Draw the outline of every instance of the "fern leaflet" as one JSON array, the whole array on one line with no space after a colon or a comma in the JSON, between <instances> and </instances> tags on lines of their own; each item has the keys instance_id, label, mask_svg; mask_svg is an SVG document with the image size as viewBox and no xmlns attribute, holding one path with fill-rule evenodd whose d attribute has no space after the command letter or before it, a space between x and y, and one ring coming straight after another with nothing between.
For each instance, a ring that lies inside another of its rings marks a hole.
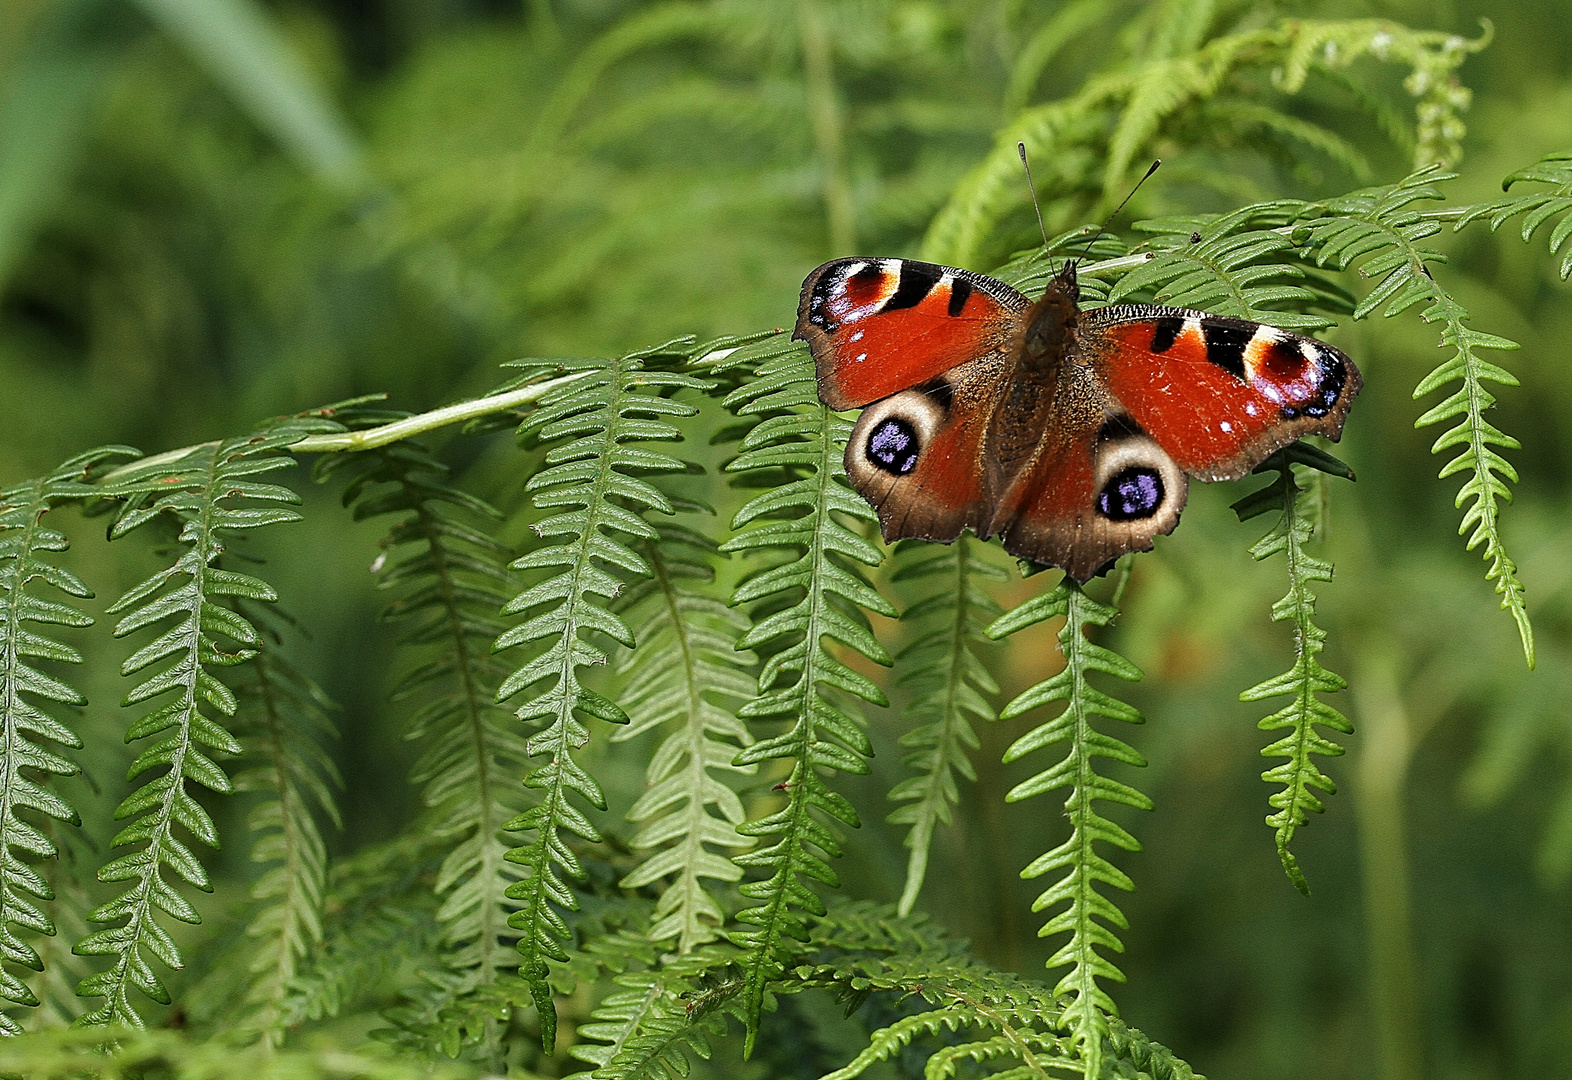
<instances>
[{"instance_id":1,"label":"fern leaflet","mask_svg":"<svg viewBox=\"0 0 1572 1080\"><path fill-rule=\"evenodd\" d=\"M574 793L602 810L606 804L599 785L571 756L590 737L579 715L621 724L629 719L616 704L580 683L579 668L606 662L606 653L582 635L597 632L630 647L635 643L626 623L593 598L610 599L624 587L615 571L642 578L651 572L647 562L611 531L648 541L657 535L639 511L673 511L667 496L636 474L684 471L683 461L630 443L679 440L681 432L663 418L692 415L696 409L662 394L706 385L690 375L658 370L649 362L684 361L693 353L680 342L610 360L518 361L526 378L550 372L584 373L581 378L548 394L519 426L520 434L553 445L545 457L546 467L527 482L537 507L554 512L533 527L542 539L563 538L528 551L512 563L514 570L553 572L511 599L503 613L529 617L498 636L495 649L545 645L505 679L495 696L499 702L529 692L515 713L524 723L540 725L525 744L529 756L549 755L549 761L528 774L524 786L540 793L538 802L504 825L505 830L534 832L534 839L508 852L506 858L528 870L526 877L509 887L507 895L521 904L508 923L520 933L521 970L539 1013L543 1046L549 1051L555 1042L556 1022L547 961L567 959L560 942L570 931L555 907L574 908L577 902L556 868L579 877L581 864L562 836L564 830L595 843L601 835L569 798Z\"/></svg>"},{"instance_id":2,"label":"fern leaflet","mask_svg":"<svg viewBox=\"0 0 1572 1080\"><path fill-rule=\"evenodd\" d=\"M1353 312L1358 319L1381 309L1389 318L1423 302L1422 320L1442 323L1441 343L1454 354L1423 378L1413 393L1417 399L1457 382L1462 385L1416 420L1418 428L1452 420L1458 421L1432 444L1432 453L1462 448L1438 475L1469 474L1455 501L1460 509L1466 505L1459 533L1473 530L1466 543L1469 551L1483 545L1487 576L1517 625L1527 665L1534 667L1534 639L1515 562L1506 553L1500 533L1499 502L1511 502L1509 483L1519 479L1514 467L1494 448L1515 449L1521 444L1486 421L1484 413L1496 402L1485 383L1518 384L1512 373L1478 355L1481 349L1512 350L1518 343L1468 327L1469 312L1437 283L1428 265L1445 261L1443 254L1420 243L1441 230L1440 222L1413 209L1413 203L1442 198L1434 184L1452 177L1431 166L1393 185L1356 192L1330 201L1318 208L1326 215L1307 222L1302 236L1321 264L1346 268L1357 261L1360 274L1378 282Z\"/></svg>"},{"instance_id":3,"label":"fern leaflet","mask_svg":"<svg viewBox=\"0 0 1572 1080\"><path fill-rule=\"evenodd\" d=\"M1488 218L1491 230L1495 231L1508 220L1519 215L1525 215L1521 232L1524 242L1528 241L1541 226L1557 214L1564 215L1548 236L1551 255L1556 255L1572 235L1572 151L1549 154L1535 165L1511 174L1502 181L1503 190L1508 190L1517 182L1535 182L1553 185L1553 190L1507 196L1495 201L1471 207L1460 218L1454 227L1460 229L1477 219ZM1572 246L1568 246L1557 270L1564 281L1572 274Z\"/></svg>"},{"instance_id":4,"label":"fern leaflet","mask_svg":"<svg viewBox=\"0 0 1572 1080\"><path fill-rule=\"evenodd\" d=\"M273 602L277 595L263 580L214 565L225 547L225 534L299 519L296 493L252 478L294 465L284 449L309 434L338 428L322 420L296 419L277 423L256 434L198 447L172 461L151 461L105 486L106 493L129 499L110 531L115 538L158 518L173 517L179 528L175 562L128 591L108 609L121 617L113 632L120 637L173 618L174 624L131 655L120 667L125 676L163 665L125 695L128 707L173 693L174 698L137 719L127 731L127 741L162 736L132 761L130 778L161 766L166 771L128 796L115 811L118 819L133 819L113 840L113 846L135 848L99 869L101 882L132 882L125 892L91 912L90 921L115 924L87 935L75 947L79 954L111 957L111 966L82 980L77 993L106 1000L82 1018L84 1023L141 1026L142 1019L130 997L133 987L162 1005L170 1002L169 993L149 962L149 954L171 968L183 966L179 950L157 918L160 913L190 924L201 921L196 910L164 876L164 869L198 889L210 890L207 874L186 842L175 835L176 824L212 848L219 842L212 818L186 788L190 782L224 794L233 787L212 754L239 754L243 748L230 732L203 710L204 705L228 718L237 710L236 696L213 672L247 661L256 653L260 635L248 619L217 601L228 598ZM226 651L219 642L226 637L237 644Z\"/></svg>"},{"instance_id":5,"label":"fern leaflet","mask_svg":"<svg viewBox=\"0 0 1572 1080\"><path fill-rule=\"evenodd\" d=\"M1348 735L1353 729L1347 718L1316 696L1347 688L1346 680L1322 667L1318 659L1327 634L1313 623L1316 598L1311 583L1331 581L1332 565L1309 554L1306 547L1313 533L1313 519L1293 472L1294 463L1352 476L1347 468L1311 446L1296 442L1268 459L1257 471L1278 470L1278 479L1235 503L1233 507L1241 522L1276 510L1279 516L1272 529L1249 549L1256 561L1281 553L1286 557L1289 592L1272 606L1272 621L1293 623L1296 655L1291 670L1241 692L1240 701L1252 702L1290 695L1293 700L1257 724L1262 731L1286 731L1283 736L1260 752L1267 757L1285 757L1287 761L1261 774L1266 783L1283 785L1268 801L1276 811L1265 820L1276 832L1276 847L1286 876L1306 896L1310 886L1289 847L1298 828L1308 823L1308 814L1324 812L1324 802L1311 791L1312 787L1333 795L1337 785L1318 768L1313 755L1341 756L1343 748L1317 731L1317 724Z\"/></svg>"},{"instance_id":6,"label":"fern leaflet","mask_svg":"<svg viewBox=\"0 0 1572 1080\"><path fill-rule=\"evenodd\" d=\"M737 705L752 696L755 685L746 670L756 659L736 646L747 625L739 614L692 585L714 582L715 542L689 529L663 524L659 541L647 541L641 549L653 576L631 588L618 606L621 612L643 616L634 633L640 648L623 653L618 668L631 676L619 696L633 722L612 736L618 742L661 727L672 728L647 765L647 789L628 812L628 820L642 825L631 846L651 854L619 883L623 889L643 888L671 876L659 899L649 937L654 942L673 940L680 955L716 938L725 914L701 879L735 882L742 871L710 846L737 850L749 844L735 829L747 818L740 798L713 771L756 772L755 767L732 765L737 752L754 740L735 714Z\"/></svg>"},{"instance_id":7,"label":"fern leaflet","mask_svg":"<svg viewBox=\"0 0 1572 1080\"><path fill-rule=\"evenodd\" d=\"M841 854L835 823L856 828L860 821L850 802L829 788L820 770L865 773L872 748L862 720L836 693L881 705L888 703L882 689L832 654L827 638L881 665L893 662L871 633L863 608L894 618L897 610L873 589L854 565L877 566L882 553L836 517L872 522L875 512L845 482L843 453L851 425L818 401L812 369L800 348L774 338L750 347L747 358L757 366L755 379L728 395L725 403L740 416L760 418L742 439L739 455L726 468L769 489L749 500L732 520L736 533L721 550L773 557L775 561L738 585L732 603L754 605L754 623L738 645L744 648L772 647L758 679L759 695L744 706L740 714L760 723L786 722L787 730L753 744L736 757L740 766L787 759L792 772L780 786L787 805L739 828L743 836L777 836L775 844L734 857L740 867L762 869L770 876L742 884L741 893L757 904L738 913L737 920L754 928L733 935L744 951L744 1009L748 1022L745 1055L753 1050L768 983L779 976L808 932L800 911L818 915L825 909L808 881L838 887L838 879L827 860Z\"/></svg>"},{"instance_id":8,"label":"fern leaflet","mask_svg":"<svg viewBox=\"0 0 1572 1080\"><path fill-rule=\"evenodd\" d=\"M32 769L46 777L76 774L76 764L34 741L38 736L74 750L84 745L70 729L28 699L79 706L86 700L75 688L34 668L34 659L79 663L84 659L76 649L27 628L27 624L81 627L92 625L92 618L69 603L40 598L27 590L37 580L75 599L91 598L94 594L81 579L45 556L68 548L66 535L43 524L44 515L55 506L95 493L84 480L100 464L135 452L120 448L101 448L68 460L49 475L0 491L0 679L0 722L3 726L4 752L0 764L0 997L17 1005L37 1006L41 1001L11 966L45 970L39 952L16 932L20 928L53 937L57 926L36 901L52 901L56 894L42 875L23 858L23 852L40 859L58 858L58 846L44 831L17 814L23 808L75 826L81 823L75 809L21 770ZM0 1034L19 1035L22 1028L12 1016L0 1012Z\"/></svg>"},{"instance_id":9,"label":"fern leaflet","mask_svg":"<svg viewBox=\"0 0 1572 1080\"><path fill-rule=\"evenodd\" d=\"M919 725L901 736L901 744L910 751L903 763L918 773L900 782L888 794L892 801L908 803L889 815L891 823L911 825L905 842L911 853L898 910L902 916L910 914L925 878L933 832L938 824L950 824L952 808L959 800L954 773L974 782L977 776L968 754L980 745L972 720L992 721L997 717L988 696L998 694L998 686L974 650L977 644L989 642L983 630L1004 612L980 585L981 580L1004 580L1006 572L978 557L973 540L964 536L936 554L930 545L916 544L898 550L894 582L939 579L939 588L907 608L901 618L923 627L895 658L902 684L913 696L903 715Z\"/></svg>"},{"instance_id":10,"label":"fern leaflet","mask_svg":"<svg viewBox=\"0 0 1572 1080\"><path fill-rule=\"evenodd\" d=\"M1088 1078L1100 1076L1104 1040L1110 1031L1107 1016L1118 1010L1097 979L1123 980L1123 974L1097 950L1104 948L1122 952L1122 944L1107 924L1123 929L1129 925L1117 906L1096 889L1101 884L1132 891L1134 883L1094 848L1100 841L1131 852L1141 848L1133 836L1095 810L1098 799L1151 810L1151 801L1134 788L1096 774L1095 758L1104 757L1142 767L1146 760L1121 740L1096 731L1092 722L1097 716L1136 724L1143 721L1139 711L1093 688L1087 679L1094 671L1133 681L1141 672L1121 656L1088 640L1086 626L1108 626L1117 609L1093 600L1067 577L1057 587L1004 615L987 630L995 639L1056 617L1067 619L1057 638L1066 668L1018 696L1000 712L1006 720L1059 700L1067 704L1061 713L1015 741L1003 757L1007 763L1056 744L1068 743L1068 753L1062 761L1015 786L1005 797L1013 802L1065 788L1071 791L1065 805L1072 832L1064 843L1036 860L1021 872L1026 879L1062 870L1065 874L1034 901L1034 912L1068 903L1039 930L1040 936L1069 932L1070 938L1048 961L1049 968L1071 967L1055 988L1055 995L1073 995L1064 1010L1064 1021Z\"/></svg>"}]
</instances>

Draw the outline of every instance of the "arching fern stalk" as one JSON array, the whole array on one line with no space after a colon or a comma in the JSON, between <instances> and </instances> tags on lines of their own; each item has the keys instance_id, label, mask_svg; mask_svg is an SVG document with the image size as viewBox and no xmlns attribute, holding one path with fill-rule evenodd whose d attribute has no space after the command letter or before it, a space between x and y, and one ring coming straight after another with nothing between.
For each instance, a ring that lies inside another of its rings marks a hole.
<instances>
[{"instance_id":1,"label":"arching fern stalk","mask_svg":"<svg viewBox=\"0 0 1572 1080\"><path fill-rule=\"evenodd\" d=\"M855 565L878 566L882 553L837 518L871 522L875 512L845 482L843 453L852 425L818 402L812 368L801 348L776 337L725 359L727 367L752 366L757 376L728 396L725 403L743 417L758 417L727 470L768 489L748 501L732 521L737 532L721 549L775 560L737 586L732 603L753 605L755 619L739 646L769 651L759 678L759 696L742 707L742 715L756 722L787 727L738 754L738 764L790 761L790 775L779 784L786 806L738 829L744 836L777 837L774 844L734 858L743 869L761 869L770 876L741 885L742 894L756 903L738 914L737 920L754 928L732 935L744 950L746 1053L753 1051L768 983L779 976L808 934L802 913L822 915L825 908L809 882L839 886L827 859L841 854L836 825L859 826L853 805L826 785L823 770L865 773L872 746L849 697L884 706L888 700L876 684L850 668L830 651L830 639L881 665L893 662L871 632L863 608L893 618L897 610L868 584Z\"/></svg>"},{"instance_id":2,"label":"arching fern stalk","mask_svg":"<svg viewBox=\"0 0 1572 1080\"><path fill-rule=\"evenodd\" d=\"M1039 931L1040 937L1068 932L1069 938L1048 961L1049 968L1070 967L1053 992L1070 998L1063 1011L1063 1023L1089 1080L1100 1075L1105 1040L1111 1031L1108 1017L1118 1010L1097 979L1123 980L1123 974L1098 951L1124 949L1111 926L1122 930L1129 925L1117 906L1098 891L1101 885L1132 891L1134 883L1094 847L1101 842L1128 851L1141 850L1134 836L1096 811L1098 800L1151 810L1152 801L1134 788L1096 773L1096 758L1103 757L1141 767L1146 760L1126 743L1093 728L1098 717L1139 724L1143 719L1137 710L1090 686L1089 676L1097 672L1134 681L1141 672L1121 656L1087 639L1086 627L1106 627L1117 614L1116 608L1095 601L1067 577L1052 591L1029 601L1000 618L987 631L996 639L1054 618L1066 619L1058 638L1065 668L1017 697L999 713L1008 720L1043 705L1064 701L1064 710L1015 741L1004 755L1006 764L1057 744L1068 744L1062 761L1015 786L1005 797L1012 802L1067 788L1066 814L1072 831L1066 841L1025 868L1021 877L1031 878L1062 871L1062 876L1034 901L1034 912L1065 905Z\"/></svg>"},{"instance_id":3,"label":"arching fern stalk","mask_svg":"<svg viewBox=\"0 0 1572 1080\"><path fill-rule=\"evenodd\" d=\"M173 969L182 966L181 954L159 919L160 913L191 924L201 921L196 909L164 876L165 869L192 886L209 891L208 875L175 826L214 848L219 839L211 816L188 791L189 782L226 794L232 785L214 756L242 752L237 739L203 707L228 718L238 708L234 693L217 677L217 672L253 657L260 638L253 624L221 601L232 598L269 602L277 598L272 588L257 578L216 566L228 533L299 519L292 490L253 478L295 464L283 450L311 433L336 430L338 425L306 418L275 423L257 434L200 446L173 459L152 459L107 477L102 492L128 500L110 534L118 538L156 519L171 518L178 527L175 562L127 592L108 609L121 616L114 635L125 636L174 618L175 622L121 664L125 676L163 665L129 692L123 704L131 706L172 694L173 699L138 718L127 731L127 741L162 736L131 763L130 777L161 766L164 772L129 795L116 810L117 819L133 819L113 840L113 846L134 848L100 868L101 882L131 882L126 891L90 914L91 921L115 924L87 935L75 948L79 954L111 957L111 966L82 980L77 993L106 1000L82 1022L140 1026L143 1021L130 995L133 987L158 1003L169 1004L169 993L149 962L154 957Z\"/></svg>"},{"instance_id":4,"label":"arching fern stalk","mask_svg":"<svg viewBox=\"0 0 1572 1080\"><path fill-rule=\"evenodd\" d=\"M71 604L35 595L28 587L39 581L75 599L92 598L93 592L81 579L48 557L69 547L64 534L43 524L43 518L53 507L94 494L86 479L97 466L136 453L125 448L101 448L71 459L48 475L0 492L0 721L4 755L0 759L0 997L17 1005L36 1006L39 1000L14 967L44 970L38 951L16 932L21 928L53 937L57 926L38 902L54 900L54 891L21 853L49 860L59 853L47 834L17 815L24 808L73 825L81 823L75 809L22 769L32 769L43 778L76 774L76 764L34 740L39 737L75 750L83 746L76 734L29 699L80 707L86 700L75 688L34 668L37 659L79 664L84 659L76 649L29 628L27 624L81 627L92 625L92 618ZM14 1017L0 1013L0 1034L16 1035L23 1029Z\"/></svg>"},{"instance_id":5,"label":"arching fern stalk","mask_svg":"<svg viewBox=\"0 0 1572 1080\"><path fill-rule=\"evenodd\" d=\"M643 542L659 535L641 514L647 510L674 512L669 498L638 474L686 471L686 462L633 444L680 440L680 431L665 418L693 415L695 407L662 395L707 385L692 376L659 368L680 364L698 354L690 338L612 360L516 361L525 381L547 373L582 373L582 377L549 393L519 426L519 434L549 446L545 468L527 482L536 507L553 512L533 526L545 542L511 563L517 571L546 571L548 576L514 596L503 613L527 617L498 637L496 650L544 645L506 678L496 694L498 702L528 692L515 714L525 723L539 725L525 745L528 755L550 757L525 777L525 786L539 793L537 803L503 826L510 831L533 832L534 838L506 854L527 871L507 892L520 906L508 921L520 934L521 972L538 1011L543 1045L550 1051L557 1030L547 961L568 959L561 943L570 932L557 908L578 906L557 868L578 877L582 870L563 833L598 843L601 834L569 797L575 794L601 810L606 806L600 786L571 756L590 738L580 716L621 724L629 718L615 703L581 684L579 668L606 663L607 654L586 636L598 632L630 648L635 642L627 625L604 605L624 588L625 579L649 576L649 563L615 533Z\"/></svg>"},{"instance_id":6,"label":"arching fern stalk","mask_svg":"<svg viewBox=\"0 0 1572 1080\"><path fill-rule=\"evenodd\" d=\"M619 742L662 727L670 730L646 768L647 788L628 813L629 820L641 826L631 845L649 855L620 882L621 888L643 888L667 878L648 935L653 942L673 941L680 955L716 938L725 915L703 880L735 882L742 870L712 848L736 850L750 845L735 829L746 817L741 799L722 779L723 772L753 774L757 769L732 763L739 750L754 740L735 712L752 695L756 684L749 671L757 658L736 646L748 624L738 613L702 590L715 581L716 544L709 538L676 524L662 523L659 538L639 547L653 574L630 589L618 606L621 612L642 617L634 629L639 648L620 655L618 668L630 677L619 697L633 721L612 737Z\"/></svg>"},{"instance_id":7,"label":"arching fern stalk","mask_svg":"<svg viewBox=\"0 0 1572 1080\"><path fill-rule=\"evenodd\" d=\"M1346 680L1322 667L1317 657L1324 648L1325 632L1313 623L1316 598L1311 585L1332 579L1332 565L1309 554L1307 550L1314 526L1292 468L1297 464L1352 478L1347 466L1310 445L1295 442L1259 466L1257 472L1278 471L1278 479L1235 503L1233 507L1241 522L1276 510L1279 516L1272 529L1249 550L1257 561L1284 554L1289 581L1289 592L1272 607L1272 620L1294 624L1295 664L1284 674L1264 681L1239 694L1242 701L1253 702L1291 695L1292 701L1258 723L1263 731L1286 731L1283 736L1260 752L1267 757L1281 756L1288 760L1262 773L1263 780L1283 787L1268 800L1276 812L1265 819L1275 831L1278 856L1290 881L1307 896L1309 885L1289 847L1298 828L1308 823L1308 813L1322 813L1325 804L1310 789L1335 794L1336 784L1315 764L1315 756L1341 756L1343 747L1318 732L1317 725L1348 735L1353 729L1347 718L1316 696L1347 688Z\"/></svg>"}]
</instances>

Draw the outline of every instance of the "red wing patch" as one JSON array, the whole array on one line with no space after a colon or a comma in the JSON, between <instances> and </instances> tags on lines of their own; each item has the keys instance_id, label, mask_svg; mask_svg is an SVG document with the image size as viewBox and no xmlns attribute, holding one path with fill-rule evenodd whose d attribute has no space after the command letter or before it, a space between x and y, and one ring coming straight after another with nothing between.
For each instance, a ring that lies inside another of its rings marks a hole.
<instances>
[{"instance_id":1,"label":"red wing patch","mask_svg":"<svg viewBox=\"0 0 1572 1080\"><path fill-rule=\"evenodd\" d=\"M1276 449L1311 433L1338 440L1348 410L1361 385L1360 372L1344 354L1322 342L1261 324L1190 311L1133 305L1085 313L1077 335L1078 347L1092 362L1111 395L1184 471L1208 481L1241 477Z\"/></svg>"},{"instance_id":2,"label":"red wing patch","mask_svg":"<svg viewBox=\"0 0 1572 1080\"><path fill-rule=\"evenodd\" d=\"M912 260L851 258L828 262L810 274L803 286L794 338L807 341L815 361L820 399L836 410L855 408L927 382L954 367L1014 345L1029 301L1000 281L970 272Z\"/></svg>"}]
</instances>

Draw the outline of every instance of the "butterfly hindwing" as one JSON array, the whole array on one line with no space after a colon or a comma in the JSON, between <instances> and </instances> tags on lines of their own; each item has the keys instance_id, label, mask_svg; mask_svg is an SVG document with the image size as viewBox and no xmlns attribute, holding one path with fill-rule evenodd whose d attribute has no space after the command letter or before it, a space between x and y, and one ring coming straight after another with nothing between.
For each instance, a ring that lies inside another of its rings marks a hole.
<instances>
[{"instance_id":1,"label":"butterfly hindwing","mask_svg":"<svg viewBox=\"0 0 1572 1080\"><path fill-rule=\"evenodd\" d=\"M1004 382L1000 372L1006 358L994 352L953 369L914 388L900 391L865 408L848 441L844 462L852 485L877 509L885 541L914 537L949 543L968 527L981 535L989 519L996 478L986 449L989 429Z\"/></svg>"},{"instance_id":2,"label":"butterfly hindwing","mask_svg":"<svg viewBox=\"0 0 1572 1080\"><path fill-rule=\"evenodd\" d=\"M828 262L809 275L803 286L794 337L807 341L814 356L820 399L836 410L858 407L923 384L976 358L1014 348L1022 314L1030 305L1026 298L995 279L958 269L913 260L849 258Z\"/></svg>"},{"instance_id":3,"label":"butterfly hindwing","mask_svg":"<svg viewBox=\"0 0 1572 1080\"><path fill-rule=\"evenodd\" d=\"M1126 304L1083 313L1077 335L1077 348L1089 359L1109 391L1130 415L1187 473L1205 480L1235 479L1246 474L1273 451L1310 433L1338 440L1349 408L1362 383L1359 371L1347 356L1322 342L1262 324L1186 310Z\"/></svg>"}]
</instances>

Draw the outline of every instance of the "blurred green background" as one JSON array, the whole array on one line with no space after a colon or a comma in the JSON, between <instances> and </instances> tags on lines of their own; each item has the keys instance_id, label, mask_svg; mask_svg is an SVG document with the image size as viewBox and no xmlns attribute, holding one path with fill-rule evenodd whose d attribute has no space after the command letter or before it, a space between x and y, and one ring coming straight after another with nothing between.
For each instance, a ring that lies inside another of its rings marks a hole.
<instances>
[{"instance_id":1,"label":"blurred green background","mask_svg":"<svg viewBox=\"0 0 1572 1080\"><path fill-rule=\"evenodd\" d=\"M28 477L93 444L128 441L149 453L242 431L258 418L381 390L410 411L486 390L508 358L621 352L685 333L744 332L791 324L802 276L832 255L914 255L926 225L1015 105L1065 96L1118 58L1147 4L1108 2L1032 86L1011 87L1012 62L1033 28L1062 6L1037 0L840 0L822 5L822 51L806 48L796 6L772 0L665 6L622 0L304 0L248 5L191 0L5 0L0 5L0 485ZM1333 701L1357 723L1349 755L1326 766L1342 788L1296 845L1315 892L1304 899L1284 880L1266 827L1258 706L1238 703L1237 692L1289 665L1289 631L1267 620L1283 571L1246 555L1262 523L1239 524L1226 508L1245 486L1194 489L1182 528L1137 565L1113 642L1148 674L1129 694L1150 720L1129 738L1152 762L1138 781L1158 810L1129 821L1147 850L1117 860L1133 877L1122 1014L1211 1077L1572 1077L1572 508L1566 494L1572 470L1572 286L1558 280L1541 238L1525 246L1509 228L1440 239L1452 257L1445 280L1485 330L1522 341L1495 422L1520 440L1518 500L1505 517L1540 638L1540 670L1525 672L1513 628L1456 535L1453 480L1439 480L1410 390L1438 358L1435 333L1411 318L1341 327L1330 336L1367 374L1339 453L1357 469L1358 484L1335 483L1327 547L1339 575L1320 595L1328 664L1353 684ZM395 835L417 810L398 713L384 705L392 648L369 570L380 526L349 523L330 492L310 491L307 521L266 540L272 579L314 639L301 658L339 703L346 824L336 850ZM1495 40L1460 70L1475 95L1453 200L1487 200L1507 173L1572 144L1572 7L1567 0L1219 3L1213 29L1283 17L1380 17L1474 37L1488 15ZM988 728L957 826L940 832L922 905L998 965L1037 974L1048 953L1018 869L1057 840L1054 804L1001 802L1027 766L999 766L1001 752L1033 719ZM1249 198L1325 196L1403 175L1408 162L1330 90L1294 106L1359 147L1370 169L1262 164L1218 149L1188 160L1182 139L1136 205L1136 216L1229 208ZM900 702L874 716L874 775L841 782L865 820L840 868L852 895L893 900L904 874L903 830L884 825L884 793L900 776ZM86 673L86 775L72 792L102 853L125 767L116 656L97 656ZM522 464L505 435L449 448L469 487L512 512L522 506ZM145 547L80 543L72 562L107 602L153 567ZM596 742L590 754L615 799L601 826L624 836L647 745ZM1045 675L1053 647L1045 633L993 650L1006 698ZM223 935L251 870L238 843L217 856L219 891L202 934ZM1024 205L990 254L996 263L1033 236ZM816 124L826 78L843 125L834 139ZM226 836L241 837L239 800L220 808ZM1093 213L1086 201L1048 209L1072 223ZM712 483L722 514L738 497ZM1010 604L1036 585L1001 590ZM73 526L86 542L103 522Z\"/></svg>"}]
</instances>

